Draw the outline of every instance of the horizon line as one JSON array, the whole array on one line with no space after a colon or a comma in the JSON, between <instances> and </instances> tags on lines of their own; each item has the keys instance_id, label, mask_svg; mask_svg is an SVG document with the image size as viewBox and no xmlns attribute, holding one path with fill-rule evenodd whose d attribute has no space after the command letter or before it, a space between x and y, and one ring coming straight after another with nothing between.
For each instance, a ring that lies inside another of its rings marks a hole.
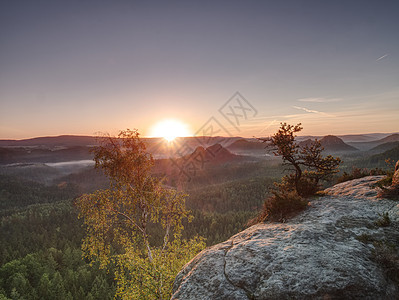
<instances>
[{"instance_id":1,"label":"horizon line","mask_svg":"<svg viewBox=\"0 0 399 300\"><path fill-rule=\"evenodd\" d=\"M0 136L0 141L19 141L36 139L43 138L49 138L72 137L80 137L93 138L102 137L97 135L77 134L61 134L57 135L47 135L30 137L17 139L13 138L1 138ZM299 137L310 136L317 137L330 135L337 136L356 136L365 135L386 134L390 135L395 134L399 134L399 130L394 132L377 132L361 133L339 134L330 134L332 133L322 135L318 134L310 134L296 135ZM237 138L241 138L245 139L252 138L258 138L254 136L249 137L241 136L199 136L193 135L191 136L187 136L175 137L178 138L198 138L205 137L209 138L210 137ZM146 136L140 135L140 138L151 139L158 139L164 137L160 137ZM263 137L258 137L261 138Z\"/></svg>"}]
</instances>

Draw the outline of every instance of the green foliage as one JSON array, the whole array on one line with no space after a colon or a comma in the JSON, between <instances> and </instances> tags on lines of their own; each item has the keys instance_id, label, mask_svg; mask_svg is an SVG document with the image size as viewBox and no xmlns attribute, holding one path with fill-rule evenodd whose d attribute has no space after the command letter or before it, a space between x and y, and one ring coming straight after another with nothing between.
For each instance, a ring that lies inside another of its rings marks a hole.
<instances>
[{"instance_id":1,"label":"green foliage","mask_svg":"<svg viewBox=\"0 0 399 300\"><path fill-rule=\"evenodd\" d=\"M0 175L0 211L4 212L5 209L19 208L33 204L42 203L46 203L69 199L70 199L78 195L77 193L76 186L70 186L66 187L61 185L46 186L36 182L25 180L12 176Z\"/></svg>"},{"instance_id":2,"label":"green foliage","mask_svg":"<svg viewBox=\"0 0 399 300\"><path fill-rule=\"evenodd\" d=\"M168 189L163 186L161 181L150 173L153 162L152 156L146 152L146 146L139 138L138 131L121 131L118 137L106 137L101 140L99 147L94 148L94 157L97 168L101 168L111 181L110 188L81 196L76 202L78 208L86 226L86 236L83 242L82 248L87 258L92 261L98 260L103 268L113 264L117 269L115 276L117 283L117 295L124 299L149 299L170 297L173 280L180 268L200 250L205 246L202 238L194 238L189 241L181 240L182 220L189 217L189 212L185 208L185 201L186 195L173 189ZM160 225L163 231L163 243L151 244L150 227Z\"/></svg>"},{"instance_id":3,"label":"green foliage","mask_svg":"<svg viewBox=\"0 0 399 300\"><path fill-rule=\"evenodd\" d=\"M196 210L192 212L194 217L192 222L184 221L184 230L182 233L184 238L189 238L196 235L202 236L206 238L206 244L210 246L224 241L240 231L244 230L249 219L253 218L256 213L254 210L240 211L233 211L222 213L212 212L212 213Z\"/></svg>"},{"instance_id":4,"label":"green foliage","mask_svg":"<svg viewBox=\"0 0 399 300\"><path fill-rule=\"evenodd\" d=\"M187 199L187 205L190 209L211 212L225 213L231 211L253 211L259 209L261 206L264 198L269 195L269 188L273 186L273 179L266 177L253 177L253 178L242 180L231 181L218 184L207 185L205 189L204 186L194 189L188 190L189 195Z\"/></svg>"},{"instance_id":5,"label":"green foliage","mask_svg":"<svg viewBox=\"0 0 399 300\"><path fill-rule=\"evenodd\" d=\"M53 247L59 249L63 249L67 247L79 248L83 234L81 227L81 222L77 222L77 214L72 208L71 201L56 202L58 203L33 205L21 211L17 211L1 217L0 226L0 265L12 260L21 258L28 254Z\"/></svg>"},{"instance_id":6,"label":"green foliage","mask_svg":"<svg viewBox=\"0 0 399 300\"><path fill-rule=\"evenodd\" d=\"M389 159L395 162L399 160L399 146L397 146L393 148L382 153L364 157L358 159L353 162L354 165L361 167L374 168L379 167L377 168L382 168L386 167L386 163L387 159Z\"/></svg>"},{"instance_id":7,"label":"green foliage","mask_svg":"<svg viewBox=\"0 0 399 300\"><path fill-rule=\"evenodd\" d=\"M75 249L67 248L63 251L53 248L47 249L49 250L37 252L16 260L11 261L0 267L0 290L4 297L23 299L86 299L89 295L95 295L93 299L112 299L115 291L112 277L104 271L99 270L98 267L92 268L81 260L81 253L80 249Z\"/></svg>"},{"instance_id":8,"label":"green foliage","mask_svg":"<svg viewBox=\"0 0 399 300\"><path fill-rule=\"evenodd\" d=\"M117 264L117 270L115 274L118 285L117 296L123 299L152 299L161 295L169 298L172 293L172 286L176 275L187 262L200 251L203 249L203 239L196 237L189 241L176 239L168 245L168 251L165 251L160 248L154 248L152 253L153 257L152 263L148 256L143 256L141 252L134 247L126 249L126 253L118 256L116 260Z\"/></svg>"},{"instance_id":9,"label":"green foliage","mask_svg":"<svg viewBox=\"0 0 399 300\"><path fill-rule=\"evenodd\" d=\"M57 259L50 258L46 255L46 262L61 274L66 297L71 293L73 299L112 299L116 292L116 285L114 278L115 267L107 273L99 269L98 264L89 267L87 260L82 260L81 241L85 234L81 220L77 220L77 213L69 200L59 201L65 197L60 194L55 194L51 198L51 203L33 205L25 207L16 208L12 202L1 211L0 234L0 266L12 261L20 260L29 254L36 256L48 252L50 248L58 249ZM263 177L254 177L245 175L237 180L215 184L198 186L190 190L190 197L187 201L187 205L191 208L197 208L191 212L195 218L190 222L186 219L182 220L183 227L182 238L188 240L196 236L204 236L208 246L224 241L245 228L248 219L254 217L256 209L263 203L259 200L267 196L269 187L273 180L267 177L267 168L259 164L259 173ZM46 278L52 280L51 273L45 268L37 268L37 278L43 278L42 283L35 281L31 284L33 293L43 295L39 299L46 299ZM54 187L30 182L35 187L37 195L29 200L30 191L26 190L26 200L30 203L43 202L39 195L51 195ZM161 224L150 224L148 228L150 243L156 245L162 245L164 233ZM0 281L7 281L10 273L1 273ZM73 187L68 181L64 191L67 195ZM10 290L4 292L0 285L0 296L2 292L7 298L11 297ZM23 186L24 180L14 177L17 186ZM108 282L99 291L95 286L104 281ZM93 186L99 182L97 177L93 177ZM81 178L80 174L74 182L79 185ZM13 286L15 295L20 292L18 288ZM247 169L254 171L252 165L245 165ZM25 300L33 297L22 295ZM83 271L87 275L80 275ZM89 278L87 282L82 278ZM99 293L104 296L98 298ZM273 177L276 169L273 169ZM10 195L14 194L10 189ZM91 176L96 173L90 172Z\"/></svg>"}]
</instances>

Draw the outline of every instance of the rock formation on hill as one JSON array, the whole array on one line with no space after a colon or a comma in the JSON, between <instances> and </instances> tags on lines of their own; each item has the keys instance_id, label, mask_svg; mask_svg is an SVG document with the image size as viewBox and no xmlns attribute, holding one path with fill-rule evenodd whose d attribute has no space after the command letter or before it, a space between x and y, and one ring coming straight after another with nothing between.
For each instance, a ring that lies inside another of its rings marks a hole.
<instances>
[{"instance_id":1,"label":"rock formation on hill","mask_svg":"<svg viewBox=\"0 0 399 300\"><path fill-rule=\"evenodd\" d=\"M399 203L391 200L376 198L376 191L369 187L383 176L370 176L336 185L326 190L328 195L313 199L308 209L298 216L283 224L279 223L257 224L239 233L228 240L204 250L183 268L176 278L172 299L232 299L397 299L399 292L398 287L375 257L376 246L371 241L398 245L399 241L398 223L399 219ZM376 226L377 222L386 212L391 224L386 227Z\"/></svg>"},{"instance_id":2,"label":"rock formation on hill","mask_svg":"<svg viewBox=\"0 0 399 300\"><path fill-rule=\"evenodd\" d=\"M185 161L194 160L198 160L199 158L205 162L203 163L212 164L218 164L235 161L242 160L243 158L242 156L236 155L232 153L221 145L219 144L215 144L211 146L206 148L200 146L195 149L193 153L189 154L182 158Z\"/></svg>"},{"instance_id":3,"label":"rock formation on hill","mask_svg":"<svg viewBox=\"0 0 399 300\"><path fill-rule=\"evenodd\" d=\"M340 152L353 151L357 151L358 149L347 144L341 139L338 137L332 135L328 135L319 140L320 141L322 146L326 152ZM302 147L308 145L312 142L311 138L306 140L302 141L298 144Z\"/></svg>"}]
</instances>

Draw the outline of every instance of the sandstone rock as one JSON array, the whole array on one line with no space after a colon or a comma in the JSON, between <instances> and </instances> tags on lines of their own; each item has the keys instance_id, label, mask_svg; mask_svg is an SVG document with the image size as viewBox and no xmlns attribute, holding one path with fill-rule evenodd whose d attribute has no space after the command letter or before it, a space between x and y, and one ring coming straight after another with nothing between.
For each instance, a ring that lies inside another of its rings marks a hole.
<instances>
[{"instance_id":1,"label":"sandstone rock","mask_svg":"<svg viewBox=\"0 0 399 300\"><path fill-rule=\"evenodd\" d=\"M364 233L381 240L385 239L399 243L399 232L395 227L399 220L399 207L396 202L376 198L376 191L370 189L369 185L379 180L383 176L371 176L340 184L326 190L330 195L314 199L308 209L303 213L285 224L275 223L254 225L220 244L211 247L203 251L184 267L175 280L172 299L188 300L193 299L322 299L395 299L399 293L398 287L386 276L381 266L372 259L374 245L362 242L357 238ZM373 224L385 212L389 213L392 225L388 227L378 227Z\"/></svg>"}]
</instances>

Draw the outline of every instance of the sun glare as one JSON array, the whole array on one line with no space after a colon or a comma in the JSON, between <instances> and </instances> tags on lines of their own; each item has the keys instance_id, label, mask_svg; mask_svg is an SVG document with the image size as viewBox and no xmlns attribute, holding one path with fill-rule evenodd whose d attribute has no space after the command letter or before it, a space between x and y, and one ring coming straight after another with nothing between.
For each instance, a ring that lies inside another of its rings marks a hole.
<instances>
[{"instance_id":1,"label":"sun glare","mask_svg":"<svg viewBox=\"0 0 399 300\"><path fill-rule=\"evenodd\" d=\"M172 141L177 137L183 137L190 136L191 134L187 124L185 124L177 120L169 119L165 120L163 120L154 125L151 131L151 137L161 137L165 139L170 142L171 141Z\"/></svg>"}]
</instances>

